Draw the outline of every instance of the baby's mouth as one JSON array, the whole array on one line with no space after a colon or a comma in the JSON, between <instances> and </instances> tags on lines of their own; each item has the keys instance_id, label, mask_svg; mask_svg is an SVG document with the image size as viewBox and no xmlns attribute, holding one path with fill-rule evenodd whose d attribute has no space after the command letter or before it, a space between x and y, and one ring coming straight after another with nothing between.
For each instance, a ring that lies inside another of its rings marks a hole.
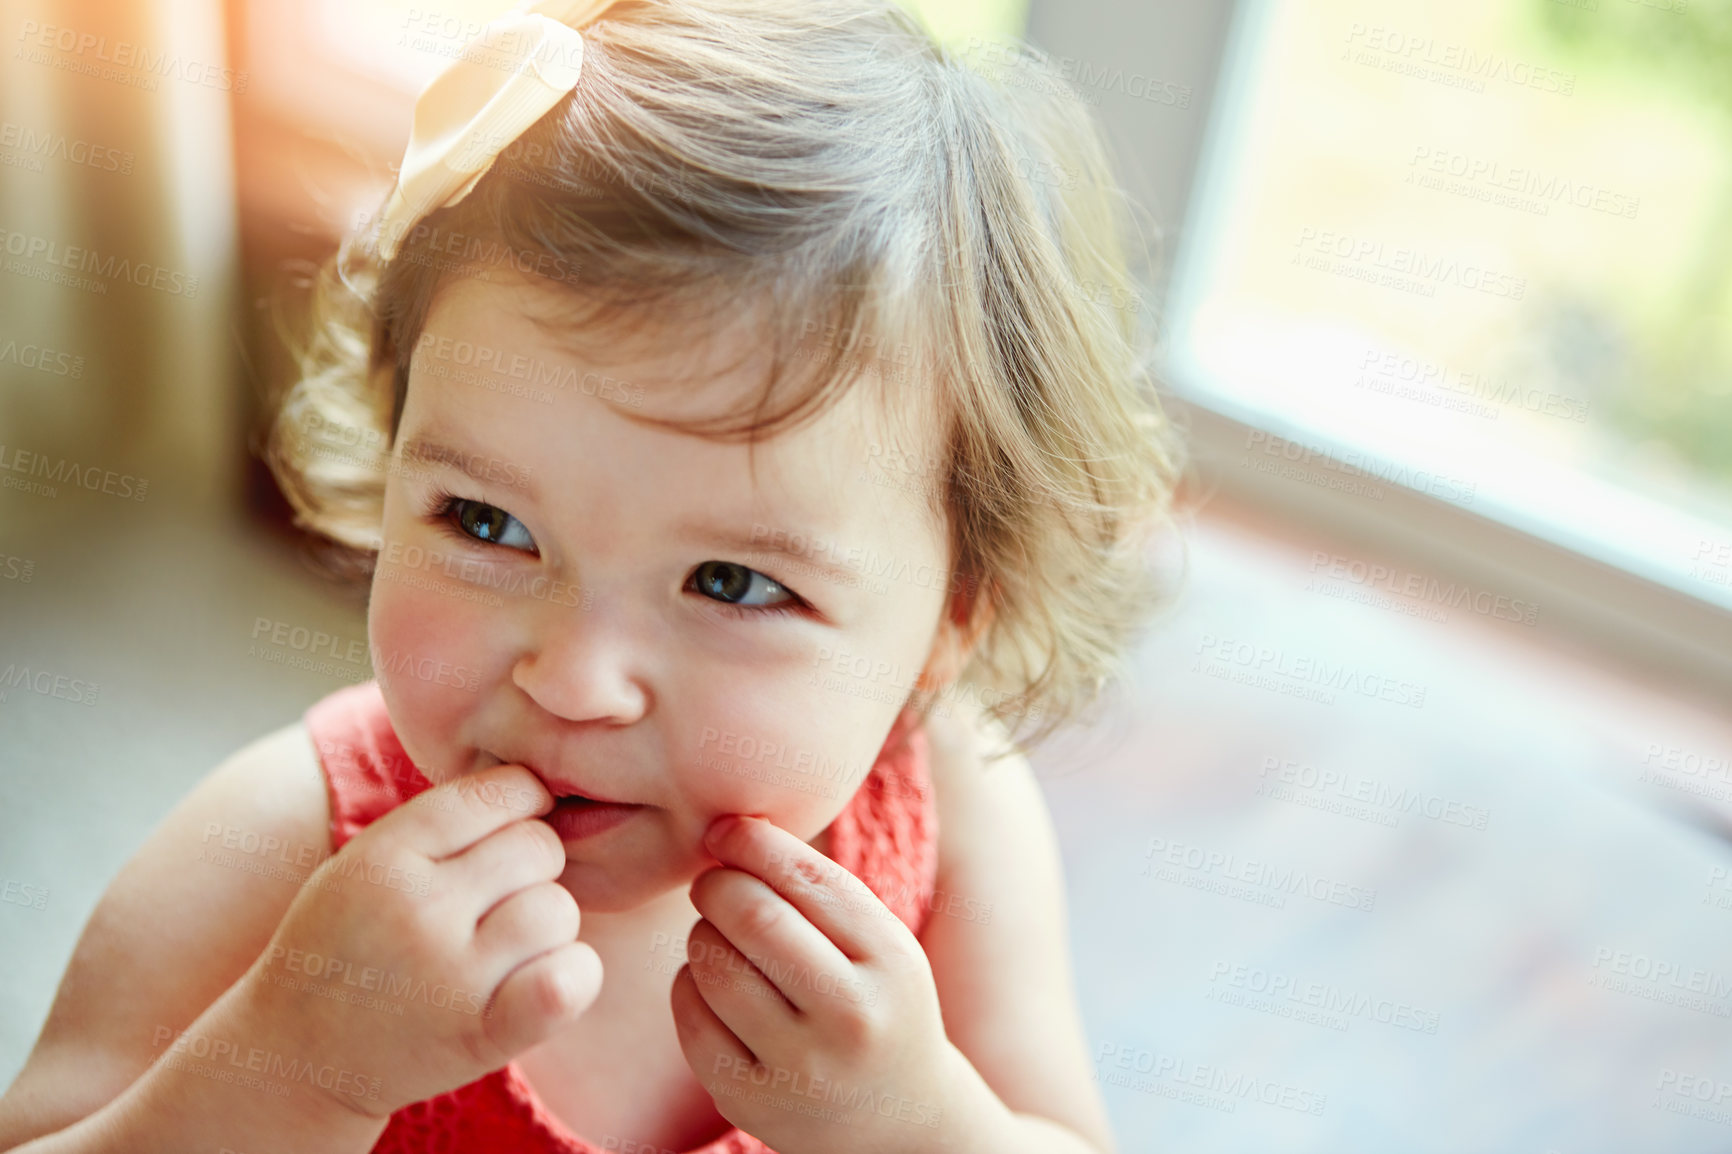
<instances>
[{"instance_id":1,"label":"baby's mouth","mask_svg":"<svg viewBox=\"0 0 1732 1154\"><path fill-rule=\"evenodd\" d=\"M532 766L525 766L539 778L554 797L556 806L576 805L581 806L608 806L633 809L644 808L641 804L618 801L593 796L578 790L571 786L548 779Z\"/></svg>"},{"instance_id":2,"label":"baby's mouth","mask_svg":"<svg viewBox=\"0 0 1732 1154\"><path fill-rule=\"evenodd\" d=\"M554 809L542 817L566 843L602 833L630 819L648 807L642 805L599 801L582 795L557 796Z\"/></svg>"},{"instance_id":3,"label":"baby's mouth","mask_svg":"<svg viewBox=\"0 0 1732 1154\"><path fill-rule=\"evenodd\" d=\"M551 778L535 765L522 761L513 763L522 765L538 778L555 798L554 808L542 817L564 841L569 842L602 833L627 820L649 807L642 804L616 801L595 797L580 791L574 785ZM488 752L496 764L506 764L503 760Z\"/></svg>"},{"instance_id":4,"label":"baby's mouth","mask_svg":"<svg viewBox=\"0 0 1732 1154\"><path fill-rule=\"evenodd\" d=\"M635 803L628 803L588 794L575 783L560 780L551 776L534 763L520 759L509 762L490 751L482 750L483 755L490 760L490 765L483 768L506 764L520 765L534 775L553 796L557 805L569 802L599 805L616 805L636 807Z\"/></svg>"},{"instance_id":5,"label":"baby's mouth","mask_svg":"<svg viewBox=\"0 0 1732 1154\"><path fill-rule=\"evenodd\" d=\"M635 803L608 802L581 794L555 794L555 808L566 808L571 809L607 807L625 809L640 809L645 807Z\"/></svg>"}]
</instances>

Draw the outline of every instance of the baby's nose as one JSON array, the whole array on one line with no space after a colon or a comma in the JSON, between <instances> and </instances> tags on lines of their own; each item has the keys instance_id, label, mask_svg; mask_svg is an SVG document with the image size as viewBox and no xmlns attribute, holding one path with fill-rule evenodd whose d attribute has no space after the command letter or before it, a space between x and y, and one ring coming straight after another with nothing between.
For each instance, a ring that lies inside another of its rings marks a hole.
<instances>
[{"instance_id":1,"label":"baby's nose","mask_svg":"<svg viewBox=\"0 0 1732 1154\"><path fill-rule=\"evenodd\" d=\"M615 724L629 724L645 715L651 701L646 643L618 613L593 600L591 609L563 608L538 620L533 647L517 659L512 668L512 682L548 713L570 721L605 721Z\"/></svg>"}]
</instances>

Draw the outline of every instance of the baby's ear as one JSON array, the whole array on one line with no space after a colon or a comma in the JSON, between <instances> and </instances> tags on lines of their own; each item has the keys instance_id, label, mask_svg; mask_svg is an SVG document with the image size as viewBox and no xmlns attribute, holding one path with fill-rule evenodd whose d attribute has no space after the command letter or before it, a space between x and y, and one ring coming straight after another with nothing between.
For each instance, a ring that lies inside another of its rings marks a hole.
<instances>
[{"instance_id":1,"label":"baby's ear","mask_svg":"<svg viewBox=\"0 0 1732 1154\"><path fill-rule=\"evenodd\" d=\"M953 683L965 668L972 652L994 619L995 607L991 598L971 584L969 588L953 593L944 616L940 620L927 661L916 683L917 688L931 692L936 692Z\"/></svg>"},{"instance_id":2,"label":"baby's ear","mask_svg":"<svg viewBox=\"0 0 1732 1154\"><path fill-rule=\"evenodd\" d=\"M978 644L995 618L996 604L989 591L971 578L964 589L957 590L951 598L947 623L956 630L964 650L964 658Z\"/></svg>"}]
</instances>

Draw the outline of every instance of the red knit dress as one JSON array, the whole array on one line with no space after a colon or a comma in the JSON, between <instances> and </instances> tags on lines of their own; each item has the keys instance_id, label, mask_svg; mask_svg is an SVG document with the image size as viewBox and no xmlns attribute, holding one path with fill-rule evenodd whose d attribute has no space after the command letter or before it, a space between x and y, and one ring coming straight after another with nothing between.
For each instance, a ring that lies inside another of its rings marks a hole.
<instances>
[{"instance_id":1,"label":"red knit dress","mask_svg":"<svg viewBox=\"0 0 1732 1154\"><path fill-rule=\"evenodd\" d=\"M937 822L928 769L926 736L906 710L898 718L864 783L829 828L832 859L864 881L917 935L923 929L935 888ZM599 1148L576 1135L541 1103L514 1062L476 1081L394 1112L373 1154L604 1154ZM432 785L405 753L393 729L376 681L336 691L306 710L305 721L329 786L333 847L339 848L363 827ZM762 1142L735 1127L690 1154L774 1154Z\"/></svg>"}]
</instances>

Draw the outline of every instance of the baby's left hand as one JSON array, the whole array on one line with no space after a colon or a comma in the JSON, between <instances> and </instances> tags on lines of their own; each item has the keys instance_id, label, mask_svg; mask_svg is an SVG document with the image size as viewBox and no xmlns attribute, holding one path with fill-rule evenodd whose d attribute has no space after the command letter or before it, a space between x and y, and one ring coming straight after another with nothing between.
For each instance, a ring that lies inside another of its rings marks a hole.
<instances>
[{"instance_id":1,"label":"baby's left hand","mask_svg":"<svg viewBox=\"0 0 1732 1154\"><path fill-rule=\"evenodd\" d=\"M918 1150L938 1136L962 1056L947 1039L928 958L914 934L863 882L792 834L759 817L725 817L711 825L705 844L721 864L694 879L690 897L701 916L687 939L688 960L672 983L672 1008L684 1056L727 1120L783 1154Z\"/></svg>"}]
</instances>

